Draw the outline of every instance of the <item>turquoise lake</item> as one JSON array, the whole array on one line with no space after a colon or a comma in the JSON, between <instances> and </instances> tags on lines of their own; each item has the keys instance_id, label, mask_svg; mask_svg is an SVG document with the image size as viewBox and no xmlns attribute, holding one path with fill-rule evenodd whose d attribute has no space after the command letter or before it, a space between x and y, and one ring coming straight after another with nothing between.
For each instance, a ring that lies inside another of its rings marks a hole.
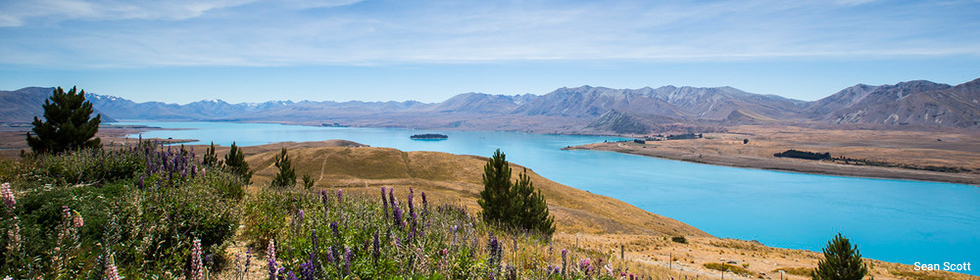
<instances>
[{"instance_id":1,"label":"turquoise lake","mask_svg":"<svg viewBox=\"0 0 980 280\"><path fill-rule=\"evenodd\" d=\"M389 147L407 151L430 151L489 156L498 148L506 153L509 161L528 167L544 177L569 186L618 199L646 210L684 222L719 237L759 241L770 246L818 251L839 231L858 245L863 257L903 263L951 263L980 262L980 187L945 183L843 177L724 167L597 151L562 151L561 147L622 139L613 137L525 134L512 132L481 132L362 128L336 128L266 124L199 122L124 122L119 124L189 129L148 131L141 135L146 138L199 139L194 144L214 144L250 146L286 141L350 140L375 147ZM410 135L429 132L449 135L449 139L441 141L412 141ZM980 276L980 268L964 272Z\"/></svg>"}]
</instances>

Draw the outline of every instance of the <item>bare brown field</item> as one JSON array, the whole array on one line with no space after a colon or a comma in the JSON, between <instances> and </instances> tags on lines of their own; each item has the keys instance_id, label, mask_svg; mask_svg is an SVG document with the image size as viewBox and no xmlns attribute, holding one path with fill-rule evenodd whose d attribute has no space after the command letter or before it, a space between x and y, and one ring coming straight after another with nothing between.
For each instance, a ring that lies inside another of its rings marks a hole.
<instances>
[{"instance_id":1,"label":"bare brown field","mask_svg":"<svg viewBox=\"0 0 980 280\"><path fill-rule=\"evenodd\" d=\"M725 275L725 279L780 279L779 271L814 269L821 254L816 252L768 247L756 242L717 238L682 222L648 212L612 198L583 191L553 182L528 170L534 184L547 197L550 211L556 217L557 231L552 241L556 248L568 248L570 252L598 252L605 255L618 267L628 267L630 271L654 276L658 279L720 279L721 272L705 268L704 264L733 262L750 273L742 276ZM308 174L318 181L311 191L343 189L345 193L368 197L377 196L381 186L395 187L398 196L405 196L410 187L417 193L425 191L433 204L450 203L466 206L472 214L479 212L477 201L482 185L482 168L486 161L484 157L431 152L407 152L386 148L357 147L356 143L341 141L281 143L245 148L247 159L255 173L249 192L255 192L270 182L276 171L272 160L281 147L288 147L298 176ZM874 279L980 279L974 276L947 272L916 272L912 266L867 259ZM783 279L810 279L784 272ZM672 242L671 237L685 236L687 244ZM512 162L514 179L523 168Z\"/></svg>"},{"instance_id":2,"label":"bare brown field","mask_svg":"<svg viewBox=\"0 0 980 280\"><path fill-rule=\"evenodd\" d=\"M684 140L648 141L645 145L629 142L607 143L597 143L567 148L611 151L717 165L848 176L934 181L980 185L980 132L965 130L910 131L866 129L834 129L785 126L744 125L729 128L728 133L706 133L702 139ZM854 159L862 159L923 168L935 167L971 169L971 172L942 172L893 167L882 167L774 157L773 155L790 149L824 153L828 152L834 157L842 156ZM743 145L745 139L750 141Z\"/></svg>"}]
</instances>

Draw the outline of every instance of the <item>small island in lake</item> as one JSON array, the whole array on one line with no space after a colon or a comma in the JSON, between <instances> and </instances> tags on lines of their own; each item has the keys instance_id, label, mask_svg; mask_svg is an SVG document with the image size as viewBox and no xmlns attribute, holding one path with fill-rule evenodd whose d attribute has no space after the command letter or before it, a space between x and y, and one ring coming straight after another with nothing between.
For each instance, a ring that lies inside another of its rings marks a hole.
<instances>
[{"instance_id":1,"label":"small island in lake","mask_svg":"<svg viewBox=\"0 0 980 280\"><path fill-rule=\"evenodd\" d=\"M448 139L448 136L443 134L418 134L410 136L410 139L415 140L444 140Z\"/></svg>"}]
</instances>

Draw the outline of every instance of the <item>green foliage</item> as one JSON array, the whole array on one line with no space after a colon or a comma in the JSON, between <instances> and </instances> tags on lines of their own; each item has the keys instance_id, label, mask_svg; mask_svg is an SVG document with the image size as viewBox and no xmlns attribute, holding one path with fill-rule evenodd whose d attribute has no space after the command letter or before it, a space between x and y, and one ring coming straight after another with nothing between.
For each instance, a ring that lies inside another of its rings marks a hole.
<instances>
[{"instance_id":1,"label":"green foliage","mask_svg":"<svg viewBox=\"0 0 980 280\"><path fill-rule=\"evenodd\" d=\"M505 155L498 148L485 166L483 176L484 190L480 192L480 198L478 202L482 209L481 215L486 222L497 223L504 223L508 221L508 214L511 198L510 186L511 169Z\"/></svg>"},{"instance_id":2,"label":"green foliage","mask_svg":"<svg viewBox=\"0 0 980 280\"><path fill-rule=\"evenodd\" d=\"M510 183L511 170L504 154L498 149L485 165L483 179L485 188L480 194L480 198L478 202L482 209L481 213L484 221L491 223L498 223L521 229L537 231L549 236L555 231L554 218L550 216L546 200L539 190L535 189L525 169L519 176L518 181Z\"/></svg>"},{"instance_id":3,"label":"green foliage","mask_svg":"<svg viewBox=\"0 0 980 280\"><path fill-rule=\"evenodd\" d=\"M67 93L59 86L43 104L45 121L42 121L35 116L32 129L35 135L27 134L27 141L33 152L40 154L49 153L58 154L66 151L87 148L100 147L100 139L94 137L101 122L101 114L89 119L93 111L91 102L85 101L85 91L77 92L75 86Z\"/></svg>"},{"instance_id":4,"label":"green foliage","mask_svg":"<svg viewBox=\"0 0 980 280\"><path fill-rule=\"evenodd\" d=\"M672 241L678 243L687 244L687 241L685 237L683 236L674 236L670 238Z\"/></svg>"},{"instance_id":5,"label":"green foliage","mask_svg":"<svg viewBox=\"0 0 980 280\"><path fill-rule=\"evenodd\" d=\"M840 232L832 239L823 250L824 259L819 261L817 268L812 275L814 279L821 280L859 280L868 274L868 268L864 264L856 245L852 247L848 239L844 237Z\"/></svg>"},{"instance_id":6,"label":"green foliage","mask_svg":"<svg viewBox=\"0 0 980 280\"><path fill-rule=\"evenodd\" d=\"M246 185L250 183L250 180L254 172L250 170L248 163L246 162L243 150L238 147L235 142L233 142L228 153L225 158L224 163L224 168L227 172L238 175L245 183Z\"/></svg>"},{"instance_id":7,"label":"green foliage","mask_svg":"<svg viewBox=\"0 0 980 280\"><path fill-rule=\"evenodd\" d=\"M296 176L295 171L291 165L291 161L288 155L287 148L283 147L280 152L275 158L275 166L277 167L278 171L271 183L271 186L280 188L293 187L296 183Z\"/></svg>"},{"instance_id":8,"label":"green foliage","mask_svg":"<svg viewBox=\"0 0 980 280\"><path fill-rule=\"evenodd\" d=\"M203 157L202 161L202 165L209 167L219 167L222 165L222 161L219 160L215 152L215 147L213 142L211 142L209 147Z\"/></svg>"},{"instance_id":9,"label":"green foliage","mask_svg":"<svg viewBox=\"0 0 980 280\"><path fill-rule=\"evenodd\" d=\"M729 264L717 263L705 263L704 266L706 268L726 272L731 271L729 272L734 273L740 275L752 275L752 273L742 267Z\"/></svg>"},{"instance_id":10,"label":"green foliage","mask_svg":"<svg viewBox=\"0 0 980 280\"><path fill-rule=\"evenodd\" d=\"M132 279L151 278L170 273L183 271L188 262L192 239L200 239L207 254L214 255L214 265L218 266L225 259L222 253L236 230L240 215L239 201L244 195L243 184L237 176L218 171L202 172L198 161L187 150L159 147L146 142L136 146L115 150L90 149L65 152L59 155L38 155L26 158L21 162L13 185L17 191L16 206L12 212L0 211L0 233L0 244L6 245L0 254L0 275L9 275L16 279L36 278L49 279L101 279L108 259L112 257L121 275Z\"/></svg>"},{"instance_id":11,"label":"green foliage","mask_svg":"<svg viewBox=\"0 0 980 280\"><path fill-rule=\"evenodd\" d=\"M801 276L808 277L812 275L815 269L803 267L781 267L774 270L772 271L778 273L778 271L782 270L784 272L789 274Z\"/></svg>"},{"instance_id":12,"label":"green foliage","mask_svg":"<svg viewBox=\"0 0 980 280\"><path fill-rule=\"evenodd\" d=\"M309 174L304 174L303 179L302 177L303 183L303 185L305 189L310 189L314 186L315 182L315 180L311 178Z\"/></svg>"},{"instance_id":13,"label":"green foliage","mask_svg":"<svg viewBox=\"0 0 980 280\"><path fill-rule=\"evenodd\" d=\"M532 233L509 234L476 219L461 206L446 204L431 208L416 200L412 191L401 193L403 200L386 195L384 205L375 198L346 194L342 196L325 190L318 193L296 188L278 190L265 188L245 205L245 237L253 248L266 249L271 240L275 241L275 264L285 272L293 272L300 279L311 279L302 276L304 269L313 266L312 279L501 279L503 271L510 271L518 279L614 279L604 274L600 275L602 252L588 252L580 250L569 250L567 275L563 277L556 272L561 263L561 248L551 248L543 235ZM395 191L382 188L382 192L398 196ZM503 264L511 265L513 269L504 269ZM578 266L582 262L593 265Z\"/></svg>"}]
</instances>

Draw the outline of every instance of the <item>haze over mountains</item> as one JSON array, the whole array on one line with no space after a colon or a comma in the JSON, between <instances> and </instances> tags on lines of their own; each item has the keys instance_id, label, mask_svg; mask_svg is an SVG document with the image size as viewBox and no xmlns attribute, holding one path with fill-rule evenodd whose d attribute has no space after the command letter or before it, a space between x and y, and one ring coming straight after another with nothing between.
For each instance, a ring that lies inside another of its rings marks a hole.
<instances>
[{"instance_id":1,"label":"haze over mountains","mask_svg":"<svg viewBox=\"0 0 980 280\"><path fill-rule=\"evenodd\" d=\"M106 120L227 121L275 122L309 124L447 129L523 131L542 133L613 133L642 134L681 129L696 130L706 132L714 128L738 124L798 123L839 124L869 124L889 126L980 128L980 79L954 86L924 81L912 81L889 85L874 86L859 84L819 100L810 102L769 95L752 94L730 87L705 88L665 86L657 88L623 89L584 86L575 88L561 88L541 96L529 94L512 96L475 93L461 94L439 103L403 102L347 102L277 101L230 104L220 100L200 101L183 105L154 102L137 103L118 97L89 93L87 98ZM41 105L53 89L32 87L13 91L0 91L0 117L7 123L30 122L35 115L41 116Z\"/></svg>"}]
</instances>

